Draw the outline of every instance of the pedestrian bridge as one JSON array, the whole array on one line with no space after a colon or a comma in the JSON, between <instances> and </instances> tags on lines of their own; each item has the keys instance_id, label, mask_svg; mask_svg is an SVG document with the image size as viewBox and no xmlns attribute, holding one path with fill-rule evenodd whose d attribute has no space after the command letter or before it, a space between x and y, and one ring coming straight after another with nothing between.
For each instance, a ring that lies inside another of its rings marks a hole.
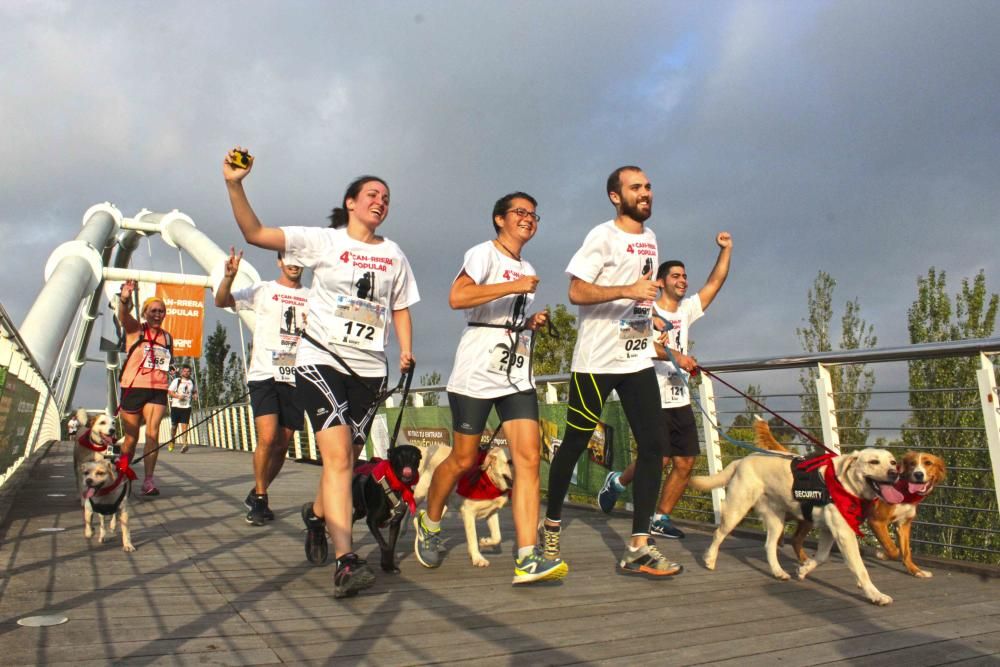
<instances>
[{"instance_id":1,"label":"pedestrian bridge","mask_svg":"<svg viewBox=\"0 0 1000 667\"><path fill-rule=\"evenodd\" d=\"M448 664L580 664L885 665L995 664L1000 654L1000 593L995 568L936 564L917 558L936 575L927 581L908 576L900 564L865 559L875 583L896 600L890 607L876 607L862 599L839 556L802 581L780 582L770 577L760 538L748 534L727 540L714 573L700 565L699 554L708 545L710 525L683 523L688 538L660 546L687 571L666 581L633 580L616 575L613 568L632 520L623 513L609 517L590 509L567 510L563 552L572 570L563 582L512 588L512 524L507 509L502 518L504 544L488 569L473 568L465 552L463 531L457 521L445 521L450 555L439 570L425 570L412 555L412 528L400 539L400 575L380 574L374 588L346 601L331 598L333 568L310 566L305 558L299 506L314 494L320 468L289 462L269 492L277 520L262 529L245 524L242 501L252 484L250 454L196 445L186 454L164 452L157 467L163 493L159 498L131 500L134 554L122 553L119 535L104 544L84 540L80 509L73 493L71 444L57 441L46 446L27 464L2 526L0 590L0 653L3 665L89 665ZM357 551L377 562L376 545L359 522L355 531ZM17 619L56 615L69 620L50 627L20 627Z\"/></svg>"},{"instance_id":2,"label":"pedestrian bridge","mask_svg":"<svg viewBox=\"0 0 1000 667\"><path fill-rule=\"evenodd\" d=\"M125 268L142 235L155 234L191 255L208 274L220 267L224 254L182 214L141 212L127 219L108 203L87 210L79 236L55 250L46 267L46 283L23 323L17 328L0 305L0 665L407 664L727 664L974 665L1000 662L1000 513L1000 405L995 368L1000 338L758 359L702 362L714 374L697 385L702 451L698 472L715 471L743 452L723 440L744 438L750 414L763 407L811 424L816 437L835 450L878 444L899 454L911 447L944 457L950 476L921 507L913 535L915 559L936 576L917 580L896 563L877 561L866 539L866 562L875 584L896 601L883 609L865 602L838 556L804 581L779 582L769 576L758 525L751 518L725 543L714 573L699 564L725 496L686 495L673 514L688 538L659 545L687 570L665 581L632 580L613 573L631 523L627 492L619 512L606 517L591 506L608 468L622 470L632 457L629 430L614 399L605 406L605 427L577 468L564 521L563 553L571 572L562 582L512 588L512 526L508 509L501 518L505 541L488 569L472 568L464 551L464 531L446 516L451 554L439 570L423 570L411 555L412 530L399 543L400 575L380 575L375 587L350 600L332 599L332 567L311 567L305 559L299 507L315 495L320 468L290 461L269 491L276 521L260 529L245 524L242 502L252 484L250 453L256 440L248 405L197 406L190 452L162 452L156 469L162 496L131 501L134 553L122 553L120 543L85 541L72 468L72 448L60 428L71 408L97 314L112 298L105 281L131 279L212 287L211 275L148 274ZM404 413L402 439L418 444L450 443L450 418L432 398L443 387L421 387ZM561 377L540 378L543 481L562 428ZM842 369L879 371L862 427L851 394L836 391L832 378ZM108 379L107 404L95 407L114 412L118 353L113 344L101 346ZM384 446L401 408L392 405L376 423L368 454ZM309 429L297 435L289 457L316 461L315 439ZM357 552L370 557L375 544L360 524L354 532ZM756 385L755 407L722 377L738 386ZM236 287L257 278L247 264Z\"/></svg>"}]
</instances>

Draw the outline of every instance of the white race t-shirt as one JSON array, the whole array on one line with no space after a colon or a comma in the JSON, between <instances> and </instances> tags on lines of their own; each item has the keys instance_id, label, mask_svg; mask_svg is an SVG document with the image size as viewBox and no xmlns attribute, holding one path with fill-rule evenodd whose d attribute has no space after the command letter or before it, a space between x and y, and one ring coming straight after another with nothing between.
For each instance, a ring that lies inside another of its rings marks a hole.
<instances>
[{"instance_id":1,"label":"white race t-shirt","mask_svg":"<svg viewBox=\"0 0 1000 667\"><path fill-rule=\"evenodd\" d=\"M649 368L655 355L651 316L652 301L635 301L628 299L619 299L599 304L579 306L578 334L571 366L572 372L591 373L627 373ZM619 229L612 220L597 226L588 234L583 244L570 261L565 273L598 286L616 286L632 284L641 276L652 271L654 277L658 266L657 242L653 231L646 227L641 234L629 234Z\"/></svg>"},{"instance_id":2,"label":"white race t-shirt","mask_svg":"<svg viewBox=\"0 0 1000 667\"><path fill-rule=\"evenodd\" d=\"M305 266L313 269L314 277L309 297L306 333L339 355L361 377L381 377L387 374L385 348L394 311L408 308L420 299L415 279L407 259L397 244L388 239L370 245L348 237L346 228L282 227L286 241L286 252L292 253ZM328 352L303 339L298 346L296 365L329 365L345 373L349 373Z\"/></svg>"},{"instance_id":3,"label":"white race t-shirt","mask_svg":"<svg viewBox=\"0 0 1000 667\"><path fill-rule=\"evenodd\" d=\"M515 334L505 329L489 327L467 327L461 336L448 386L447 391L476 398L493 398L531 389L535 386L530 371L531 330ZM536 275L534 268L526 261L517 261L501 253L491 240L475 246L466 252L462 269L478 285L494 284L515 281L523 275ZM466 322L495 324L520 323L527 317L534 295L530 294L511 294L465 310ZM510 350L512 337L515 342L515 353L508 380L507 366L510 362ZM515 315L516 302L524 303ZM513 321L516 315L520 321Z\"/></svg>"},{"instance_id":4,"label":"white race t-shirt","mask_svg":"<svg viewBox=\"0 0 1000 667\"><path fill-rule=\"evenodd\" d=\"M667 311L654 303L654 312L661 318L670 323L672 327L668 332L668 348L688 355L688 331L691 324L703 315L703 311L699 295L695 294L682 299L676 312ZM670 361L656 360L654 364L660 389L662 408L675 408L690 404L690 397L685 382L690 376L685 370L679 369Z\"/></svg>"},{"instance_id":5,"label":"white race t-shirt","mask_svg":"<svg viewBox=\"0 0 1000 667\"><path fill-rule=\"evenodd\" d=\"M179 394L180 398L170 397L170 403L171 407L182 408L187 408L191 407L191 399L194 389L194 382L189 378L175 377L168 387L168 391Z\"/></svg>"},{"instance_id":6,"label":"white race t-shirt","mask_svg":"<svg viewBox=\"0 0 1000 667\"><path fill-rule=\"evenodd\" d=\"M236 310L253 310L256 314L251 360L247 375L247 381L261 381L271 379L294 384L294 373L295 357L301 334L307 321L307 307L309 290L303 287L295 288L284 286L275 281L256 283L232 294Z\"/></svg>"}]
</instances>

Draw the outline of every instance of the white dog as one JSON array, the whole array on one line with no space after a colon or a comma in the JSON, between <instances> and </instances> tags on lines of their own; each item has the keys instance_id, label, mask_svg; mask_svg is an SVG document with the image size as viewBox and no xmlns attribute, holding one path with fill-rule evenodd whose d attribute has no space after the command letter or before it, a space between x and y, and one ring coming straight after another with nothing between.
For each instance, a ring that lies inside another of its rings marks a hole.
<instances>
[{"instance_id":1,"label":"white dog","mask_svg":"<svg viewBox=\"0 0 1000 667\"><path fill-rule=\"evenodd\" d=\"M791 577L779 564L777 554L778 541L783 532L786 514L802 520L803 516L802 506L792 498L793 476L788 458L762 455L753 455L731 462L723 471L711 476L695 476L688 482L691 488L703 491L726 486L726 497L720 523L704 556L705 565L710 571L715 569L719 546L752 507L763 521L767 530L765 549L773 576L785 581ZM810 559L798 567L799 580L828 559L835 540L859 587L870 601L878 605L889 605L893 598L880 592L873 584L862 560L854 530L833 502L813 509L812 518L820 532L816 560ZM881 497L881 486L892 486L897 478L897 465L891 453L882 449L869 448L832 459L833 474L848 493L865 502ZM862 517L854 517L860 523ZM826 473L825 466L819 470Z\"/></svg>"},{"instance_id":2,"label":"white dog","mask_svg":"<svg viewBox=\"0 0 1000 667\"><path fill-rule=\"evenodd\" d=\"M101 413L92 418L88 418L86 412L81 409L77 411L77 417L81 424L82 429L75 438L73 446L73 459L77 490L80 495L82 505L86 505L84 497L86 487L82 473L82 464L91 461L100 461L104 459L106 454L110 454L110 449L114 444L116 430L113 419L105 413Z\"/></svg>"},{"instance_id":3,"label":"white dog","mask_svg":"<svg viewBox=\"0 0 1000 667\"><path fill-rule=\"evenodd\" d=\"M511 463L503 447L493 447L486 452L481 453L479 466L462 480L449 498L445 510L459 503L459 512L464 524L468 551L472 563L477 567L488 567L491 563L482 555L480 548L500 546L501 541L499 511L508 503L512 480ZM451 454L451 448L444 445L432 445L422 456L419 481L414 490L414 496L417 503L426 497L434 470ZM476 519L486 519L490 533L489 537L477 538Z\"/></svg>"},{"instance_id":4,"label":"white dog","mask_svg":"<svg viewBox=\"0 0 1000 667\"><path fill-rule=\"evenodd\" d=\"M93 536L92 519L94 512L99 515L99 528L98 541L103 543L106 537L105 526L105 516L111 516L107 535L113 535L116 528L116 517L121 526L123 545L123 551L132 553L136 550L130 539L128 508L128 497L130 489L130 481L124 477L124 473L118 471L112 461L108 459L83 463L80 468L86 489L83 495L84 503L84 536L88 539Z\"/></svg>"}]
</instances>

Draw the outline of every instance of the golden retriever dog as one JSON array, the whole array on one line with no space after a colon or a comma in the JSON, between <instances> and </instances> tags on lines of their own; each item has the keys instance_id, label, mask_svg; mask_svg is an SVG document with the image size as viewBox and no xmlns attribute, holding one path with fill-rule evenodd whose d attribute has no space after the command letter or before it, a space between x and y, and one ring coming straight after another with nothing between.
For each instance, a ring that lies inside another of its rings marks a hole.
<instances>
[{"instance_id":1,"label":"golden retriever dog","mask_svg":"<svg viewBox=\"0 0 1000 667\"><path fill-rule=\"evenodd\" d=\"M713 542L705 552L704 561L708 570L714 570L720 545L751 509L755 510L767 529L765 552L773 577L787 581L791 576L779 565L777 553L778 541L783 532L785 516L789 515L800 520L804 518L800 504L792 497L793 477L789 458L754 454L731 463L722 471L712 476L694 476L689 481L689 487L702 491L726 487L726 498L719 526L715 532ZM814 508L813 521L821 532L816 557L801 564L796 575L803 580L814 568L827 561L835 541L864 596L876 605L889 605L893 598L880 592L873 584L861 557L859 545L852 526L834 503ZM869 448L834 458L820 469L823 474L829 473L858 504L875 499L892 487L897 478L897 464L891 453L881 449Z\"/></svg>"},{"instance_id":2,"label":"golden retriever dog","mask_svg":"<svg viewBox=\"0 0 1000 667\"><path fill-rule=\"evenodd\" d=\"M120 522L124 552L132 552L136 550L132 543L129 529L128 502L130 483L128 479L120 477L125 473L119 471L111 460L103 458L99 461L89 461L82 464L80 470L85 483L84 502L84 535L88 540L93 536L92 519L95 512L99 518L98 542L103 543L108 535L113 535L116 528L116 518ZM109 529L105 532L105 516L110 516Z\"/></svg>"},{"instance_id":3,"label":"golden retriever dog","mask_svg":"<svg viewBox=\"0 0 1000 667\"><path fill-rule=\"evenodd\" d=\"M445 509L458 505L465 529L468 552L473 565L477 567L488 567L491 563L481 554L481 548L499 547L501 540L499 512L509 502L509 492L512 486L512 469L508 455L503 447L493 447L480 453L479 466L462 479L449 498ZM419 481L414 490L414 498L418 504L426 497L434 471L450 454L452 448L445 445L430 445L422 458ZM490 532L489 537L477 538L476 519L485 519Z\"/></svg>"},{"instance_id":4,"label":"golden retriever dog","mask_svg":"<svg viewBox=\"0 0 1000 667\"><path fill-rule=\"evenodd\" d=\"M930 571L921 569L913 562L910 544L911 528L920 502L929 495L935 487L946 479L947 471L944 461L933 454L909 451L903 456L898 469L899 477L895 486L900 496L891 495L892 504L877 500L867 508L866 519L882 548L876 552L876 557L883 560L901 560L909 573L921 578L929 578L933 576ZM755 443L763 449L784 452L789 451L775 440L766 422L759 419L754 423ZM807 562L808 557L803 548L805 538L813 526L812 522L804 520L799 522L792 540L793 550L801 563ZM894 542L889 531L890 523L896 526L899 544Z\"/></svg>"},{"instance_id":5,"label":"golden retriever dog","mask_svg":"<svg viewBox=\"0 0 1000 667\"><path fill-rule=\"evenodd\" d=\"M102 461L115 442L115 428L113 419L105 413L100 413L88 419L86 412L81 409L77 411L77 417L81 424L87 425L76 437L73 447L73 459L77 490L80 495L82 506L86 504L83 497L86 489L82 472L82 464L89 461Z\"/></svg>"}]
</instances>

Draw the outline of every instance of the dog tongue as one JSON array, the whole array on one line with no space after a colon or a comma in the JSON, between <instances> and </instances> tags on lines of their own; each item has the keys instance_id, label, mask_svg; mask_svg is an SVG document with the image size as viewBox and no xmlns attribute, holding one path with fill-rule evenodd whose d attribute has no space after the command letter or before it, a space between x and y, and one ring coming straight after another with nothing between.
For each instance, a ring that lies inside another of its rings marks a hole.
<instances>
[{"instance_id":1,"label":"dog tongue","mask_svg":"<svg viewBox=\"0 0 1000 667\"><path fill-rule=\"evenodd\" d=\"M402 476L406 479L412 478L413 474L413 469L409 466L405 466L402 470Z\"/></svg>"},{"instance_id":2,"label":"dog tongue","mask_svg":"<svg viewBox=\"0 0 1000 667\"><path fill-rule=\"evenodd\" d=\"M903 501L903 494L891 484L879 484L879 495L884 501L890 504L896 504Z\"/></svg>"},{"instance_id":3,"label":"dog tongue","mask_svg":"<svg viewBox=\"0 0 1000 667\"><path fill-rule=\"evenodd\" d=\"M914 483L908 483L908 492L911 494L925 494L929 485L929 483L918 484Z\"/></svg>"},{"instance_id":4,"label":"dog tongue","mask_svg":"<svg viewBox=\"0 0 1000 667\"><path fill-rule=\"evenodd\" d=\"M84 501L93 497L96 491L93 487L89 487L84 491L83 496Z\"/></svg>"}]
</instances>

